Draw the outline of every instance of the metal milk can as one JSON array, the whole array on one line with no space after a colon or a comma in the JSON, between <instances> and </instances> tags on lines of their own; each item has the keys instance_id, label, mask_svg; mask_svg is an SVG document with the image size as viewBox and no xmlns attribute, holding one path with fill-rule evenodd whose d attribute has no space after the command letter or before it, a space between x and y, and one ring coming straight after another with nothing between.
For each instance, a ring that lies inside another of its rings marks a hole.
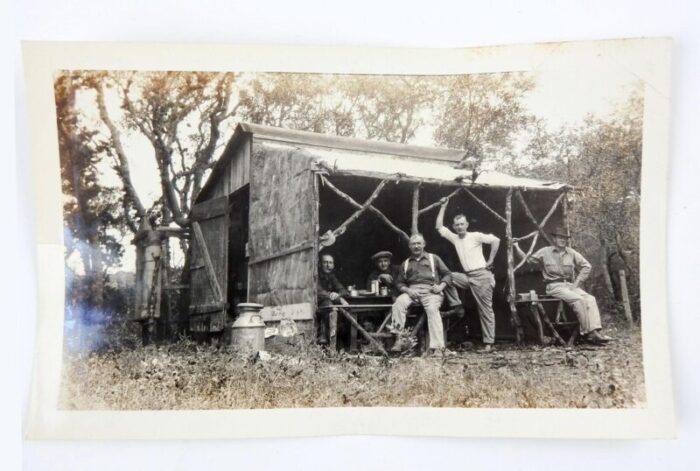
<instances>
[{"instance_id":1,"label":"metal milk can","mask_svg":"<svg viewBox=\"0 0 700 471\"><path fill-rule=\"evenodd\" d=\"M232 341L233 346L240 351L244 352L255 353L265 350L265 339L264 335L265 329L265 324L259 312L264 306L254 303L241 303L236 306L239 313L237 318L231 327Z\"/></svg>"}]
</instances>

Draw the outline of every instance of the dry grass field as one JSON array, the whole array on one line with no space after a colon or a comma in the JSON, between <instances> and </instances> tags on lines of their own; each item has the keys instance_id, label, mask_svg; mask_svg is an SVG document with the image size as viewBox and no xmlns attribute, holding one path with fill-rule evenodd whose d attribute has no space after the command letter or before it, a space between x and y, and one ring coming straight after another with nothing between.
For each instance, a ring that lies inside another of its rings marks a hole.
<instances>
[{"instance_id":1,"label":"dry grass field","mask_svg":"<svg viewBox=\"0 0 700 471\"><path fill-rule=\"evenodd\" d=\"M611 329L616 341L604 347L578 346L572 350L498 344L498 350L491 354L479 354L470 350L460 351L455 357L441 358L406 357L385 359L378 356L340 353L329 354L312 345L296 356L273 355L268 359L241 356L228 350L194 344L186 339L171 345L65 356L61 401L61 408L77 410L106 409L128 410L264 408L370 406L496 407L505 408L621 408L642 406L645 400L640 333L638 329L632 331Z\"/></svg>"}]
</instances>

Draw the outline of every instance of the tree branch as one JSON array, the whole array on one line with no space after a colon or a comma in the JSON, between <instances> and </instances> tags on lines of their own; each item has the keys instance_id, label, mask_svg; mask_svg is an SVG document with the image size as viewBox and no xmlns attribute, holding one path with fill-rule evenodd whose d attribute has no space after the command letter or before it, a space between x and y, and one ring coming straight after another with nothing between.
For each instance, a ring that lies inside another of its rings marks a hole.
<instances>
[{"instance_id":1,"label":"tree branch","mask_svg":"<svg viewBox=\"0 0 700 471\"><path fill-rule=\"evenodd\" d=\"M96 97L100 118L107 127L109 131L116 153L118 161L116 168L118 174L121 179L125 196L134 206L139 217L145 217L146 212L142 204L133 184L130 172L129 162L121 142L121 134L112 121L108 113L104 97L104 85L101 83L95 86Z\"/></svg>"}]
</instances>

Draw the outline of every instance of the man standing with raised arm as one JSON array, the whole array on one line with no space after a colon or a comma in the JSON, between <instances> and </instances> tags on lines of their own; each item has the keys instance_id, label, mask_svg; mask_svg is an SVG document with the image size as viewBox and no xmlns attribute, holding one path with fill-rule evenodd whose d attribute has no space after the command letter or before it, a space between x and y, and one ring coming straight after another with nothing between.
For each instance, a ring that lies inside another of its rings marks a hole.
<instances>
[{"instance_id":1,"label":"man standing with raised arm","mask_svg":"<svg viewBox=\"0 0 700 471\"><path fill-rule=\"evenodd\" d=\"M464 272L453 271L451 277L451 284L458 288L465 289L470 288L477 303L484 347L480 352L487 353L491 351L495 338L495 317L492 305L493 292L495 285L495 279L491 269L500 244L500 239L494 235L477 232L468 232L468 220L464 214L458 214L453 219L453 232L443 226L444 216L448 202L448 198L441 198L441 205L436 222L436 228L440 235L451 242L455 248ZM483 243L489 245L490 249L488 260L484 258L482 247Z\"/></svg>"}]
</instances>

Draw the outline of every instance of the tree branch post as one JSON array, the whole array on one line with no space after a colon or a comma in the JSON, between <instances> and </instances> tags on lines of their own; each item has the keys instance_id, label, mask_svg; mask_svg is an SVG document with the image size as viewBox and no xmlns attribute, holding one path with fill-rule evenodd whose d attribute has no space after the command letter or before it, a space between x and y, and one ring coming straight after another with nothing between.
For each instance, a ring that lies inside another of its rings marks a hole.
<instances>
[{"instance_id":1,"label":"tree branch post","mask_svg":"<svg viewBox=\"0 0 700 471\"><path fill-rule=\"evenodd\" d=\"M372 203L379 195L381 191L388 181L386 179L381 181L371 195L362 206L339 226L332 232L336 237L344 233L347 227L353 222L361 216L369 207Z\"/></svg>"},{"instance_id":2,"label":"tree branch post","mask_svg":"<svg viewBox=\"0 0 700 471\"><path fill-rule=\"evenodd\" d=\"M442 204L440 200L437 201L423 208L418 211L419 215L421 215L433 209L434 208L438 207ZM462 187L456 189L447 196L445 198L449 201L450 199L461 191L462 191Z\"/></svg>"},{"instance_id":3,"label":"tree branch post","mask_svg":"<svg viewBox=\"0 0 700 471\"><path fill-rule=\"evenodd\" d=\"M475 195L466 187L460 188L467 194L471 197L481 206L487 210L503 223L507 223L506 219L490 207L484 202ZM512 188L508 190L512 192Z\"/></svg>"},{"instance_id":4,"label":"tree branch post","mask_svg":"<svg viewBox=\"0 0 700 471\"><path fill-rule=\"evenodd\" d=\"M521 344L523 339L523 332L515 302L516 293L515 284L513 247L512 224L512 197L513 189L509 187L506 197L505 212L507 252L507 265L508 287L508 299L511 315L511 324L515 332L517 344Z\"/></svg>"},{"instance_id":5,"label":"tree branch post","mask_svg":"<svg viewBox=\"0 0 700 471\"><path fill-rule=\"evenodd\" d=\"M408 243L409 237L406 233L395 225L380 211L370 204L367 206L367 210L371 211L376 215L390 228L400 236L405 243ZM363 207L351 197L336 187L325 177L321 176L324 185L326 186L343 199L353 206L358 209Z\"/></svg>"},{"instance_id":6,"label":"tree branch post","mask_svg":"<svg viewBox=\"0 0 700 471\"><path fill-rule=\"evenodd\" d=\"M563 197L562 206L562 221L566 229L567 235L570 235L570 231L568 213L568 190L567 190L561 194L557 201ZM570 245L570 237L567 241L567 245ZM546 224L544 221L542 225Z\"/></svg>"},{"instance_id":7,"label":"tree branch post","mask_svg":"<svg viewBox=\"0 0 700 471\"><path fill-rule=\"evenodd\" d=\"M520 190L516 190L516 196L525 211L527 216L531 221L537 228L540 233L547 241L551 245L555 245L553 240L546 232L543 227L535 218L524 199Z\"/></svg>"},{"instance_id":8,"label":"tree branch post","mask_svg":"<svg viewBox=\"0 0 700 471\"><path fill-rule=\"evenodd\" d=\"M527 259L534 251L541 231L541 227L544 227L550 218L554 213L560 202L566 203L565 192L559 195L546 215L539 224L537 230L525 236L518 238L514 238L514 241L521 241L530 237L534 237L526 254L527 256L520 261L515 268L515 271L519 270L527 261ZM568 232L568 225L567 227L567 234ZM564 211L565 207L563 207Z\"/></svg>"},{"instance_id":9,"label":"tree branch post","mask_svg":"<svg viewBox=\"0 0 700 471\"><path fill-rule=\"evenodd\" d=\"M412 204L412 211L411 218L412 216L411 230L411 234L417 234L418 232L419 201L420 197L420 183L418 183L413 187Z\"/></svg>"}]
</instances>

